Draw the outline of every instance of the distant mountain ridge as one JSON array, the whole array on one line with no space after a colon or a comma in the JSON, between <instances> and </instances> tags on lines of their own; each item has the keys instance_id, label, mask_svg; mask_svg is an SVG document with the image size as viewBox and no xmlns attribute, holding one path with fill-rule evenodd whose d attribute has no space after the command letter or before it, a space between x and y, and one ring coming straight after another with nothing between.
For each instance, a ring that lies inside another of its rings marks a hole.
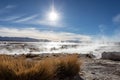
<instances>
[{"instance_id":1,"label":"distant mountain ridge","mask_svg":"<svg viewBox=\"0 0 120 80\"><path fill-rule=\"evenodd\" d=\"M0 41L10 41L23 42L49 42L49 40L45 39L38 39L25 37L1 37L0 35Z\"/></svg>"}]
</instances>

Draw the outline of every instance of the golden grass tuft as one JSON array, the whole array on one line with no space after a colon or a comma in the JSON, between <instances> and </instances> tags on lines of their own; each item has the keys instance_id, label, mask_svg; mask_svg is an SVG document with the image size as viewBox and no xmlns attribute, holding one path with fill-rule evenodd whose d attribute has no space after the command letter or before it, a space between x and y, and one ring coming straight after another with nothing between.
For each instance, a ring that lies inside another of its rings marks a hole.
<instances>
[{"instance_id":1,"label":"golden grass tuft","mask_svg":"<svg viewBox=\"0 0 120 80\"><path fill-rule=\"evenodd\" d=\"M11 56L4 55L0 55L0 80L55 80L55 79L59 80L63 79L62 80L70 78L72 78L78 74L80 70L81 62L78 62L78 59L76 55L70 55L54 58L56 57L46 58L42 60L28 60L25 58L20 58L22 57L15 58Z\"/></svg>"}]
</instances>

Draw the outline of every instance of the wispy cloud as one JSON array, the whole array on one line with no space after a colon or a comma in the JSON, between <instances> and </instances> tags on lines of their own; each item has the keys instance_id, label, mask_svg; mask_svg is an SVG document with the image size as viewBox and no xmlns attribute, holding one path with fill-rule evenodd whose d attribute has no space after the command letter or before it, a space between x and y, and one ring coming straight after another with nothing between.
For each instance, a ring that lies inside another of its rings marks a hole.
<instances>
[{"instance_id":1,"label":"wispy cloud","mask_svg":"<svg viewBox=\"0 0 120 80\"><path fill-rule=\"evenodd\" d=\"M40 16L41 15L35 14L24 18L22 18L18 19L13 21L13 22L18 23L23 23L32 24L39 25L43 25L51 27L64 27L65 25L61 22L59 21L58 23L57 21L55 22L50 21L46 19L41 19Z\"/></svg>"},{"instance_id":2,"label":"wispy cloud","mask_svg":"<svg viewBox=\"0 0 120 80\"><path fill-rule=\"evenodd\" d=\"M20 19L13 21L19 23L23 22L27 22L32 20L36 18L37 16L38 18L38 13L37 15L27 16L29 17L21 18Z\"/></svg>"},{"instance_id":3,"label":"wispy cloud","mask_svg":"<svg viewBox=\"0 0 120 80\"><path fill-rule=\"evenodd\" d=\"M1 18L0 21L11 21L11 22L17 19L23 17L21 16L6 16L8 17Z\"/></svg>"},{"instance_id":4,"label":"wispy cloud","mask_svg":"<svg viewBox=\"0 0 120 80\"><path fill-rule=\"evenodd\" d=\"M64 26L66 25L61 22L53 22L48 20L42 19L39 17L39 14L35 14L30 16L21 15L13 16L9 16L1 18L0 17L0 21L8 21L12 23L16 23L27 24L39 25L43 25L51 27L66 27ZM25 16L25 17L24 18L24 16Z\"/></svg>"},{"instance_id":5,"label":"wispy cloud","mask_svg":"<svg viewBox=\"0 0 120 80\"><path fill-rule=\"evenodd\" d=\"M101 24L97 27L99 27L100 33L101 34L103 35L104 34L106 29L106 25L102 24Z\"/></svg>"},{"instance_id":6,"label":"wispy cloud","mask_svg":"<svg viewBox=\"0 0 120 80\"><path fill-rule=\"evenodd\" d=\"M102 33L100 32L101 33L93 36L92 37L94 41L105 42L120 42L120 38L119 40L120 36L120 28L119 28L117 29L114 31L113 30L113 34L109 35L105 35L103 30L102 29L103 32Z\"/></svg>"},{"instance_id":7,"label":"wispy cloud","mask_svg":"<svg viewBox=\"0 0 120 80\"><path fill-rule=\"evenodd\" d=\"M76 40L87 41L91 41L95 42L96 41L103 42L107 42L112 41L110 42L115 41L115 42L118 41L116 42L120 41L120 30L115 31L113 35L109 36L101 34L97 35L85 35L79 34L68 32L59 32L55 31L43 30L39 30L35 28L20 28L22 29L18 28L9 28L2 26L0 26L1 27L0 32L0 36L16 37L27 37L39 39L48 39L54 41L69 40Z\"/></svg>"},{"instance_id":8,"label":"wispy cloud","mask_svg":"<svg viewBox=\"0 0 120 80\"><path fill-rule=\"evenodd\" d=\"M114 35L115 35L113 39L118 40L120 41L120 27L116 29Z\"/></svg>"},{"instance_id":9,"label":"wispy cloud","mask_svg":"<svg viewBox=\"0 0 120 80\"><path fill-rule=\"evenodd\" d=\"M32 15L26 14L28 15L21 15L23 14L19 15L15 14L13 17L13 14L9 15L6 15L5 17L5 12L6 13L10 12L12 9L16 8L16 6L14 5L8 5L6 6L1 9L0 10L0 18L1 16L0 21L9 21L11 23L15 23L26 24L41 25L51 27L65 27L65 24L64 23L60 21L56 21L54 22L47 19L49 17L45 14L44 13L44 17L43 19L43 15L38 14L40 13L34 14L30 14ZM4 16L2 16L3 14L4 14Z\"/></svg>"},{"instance_id":10,"label":"wispy cloud","mask_svg":"<svg viewBox=\"0 0 120 80\"><path fill-rule=\"evenodd\" d=\"M14 5L8 5L4 8L9 9L11 9L17 7Z\"/></svg>"},{"instance_id":11,"label":"wispy cloud","mask_svg":"<svg viewBox=\"0 0 120 80\"><path fill-rule=\"evenodd\" d=\"M34 28L27 28L23 29L11 28L4 28L4 27L0 29L0 36L4 36L15 37L27 37L39 39L47 39L55 41L64 40L69 40L73 39L71 40L75 39L73 40L78 39L83 41L87 41L91 40L91 37L86 35L82 35L73 33L65 32L59 32L49 31L45 30L47 31L39 30L38 30Z\"/></svg>"},{"instance_id":12,"label":"wispy cloud","mask_svg":"<svg viewBox=\"0 0 120 80\"><path fill-rule=\"evenodd\" d=\"M113 18L113 22L119 24L120 24L120 14L119 14L114 17Z\"/></svg>"},{"instance_id":13,"label":"wispy cloud","mask_svg":"<svg viewBox=\"0 0 120 80\"><path fill-rule=\"evenodd\" d=\"M8 12L12 9L15 8L15 5L8 5L0 9L0 15Z\"/></svg>"},{"instance_id":14,"label":"wispy cloud","mask_svg":"<svg viewBox=\"0 0 120 80\"><path fill-rule=\"evenodd\" d=\"M64 26L66 25L61 22L54 22L46 20L39 20L41 19L37 20L33 23L36 24L43 25L53 27L66 27Z\"/></svg>"}]
</instances>

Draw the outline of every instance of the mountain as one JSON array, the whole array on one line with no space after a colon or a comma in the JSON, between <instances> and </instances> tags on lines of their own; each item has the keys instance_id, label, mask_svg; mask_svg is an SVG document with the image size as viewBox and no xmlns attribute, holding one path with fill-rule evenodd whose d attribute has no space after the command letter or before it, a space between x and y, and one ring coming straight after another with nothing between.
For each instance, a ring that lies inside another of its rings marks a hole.
<instances>
[{"instance_id":1,"label":"mountain","mask_svg":"<svg viewBox=\"0 0 120 80\"><path fill-rule=\"evenodd\" d=\"M82 42L88 43L92 43L92 41L88 41L76 40L66 40L64 41L60 41L63 42L75 43L84 43Z\"/></svg>"},{"instance_id":2,"label":"mountain","mask_svg":"<svg viewBox=\"0 0 120 80\"><path fill-rule=\"evenodd\" d=\"M49 40L45 39L37 39L25 37L0 37L0 41L10 41L23 42L49 42Z\"/></svg>"}]
</instances>

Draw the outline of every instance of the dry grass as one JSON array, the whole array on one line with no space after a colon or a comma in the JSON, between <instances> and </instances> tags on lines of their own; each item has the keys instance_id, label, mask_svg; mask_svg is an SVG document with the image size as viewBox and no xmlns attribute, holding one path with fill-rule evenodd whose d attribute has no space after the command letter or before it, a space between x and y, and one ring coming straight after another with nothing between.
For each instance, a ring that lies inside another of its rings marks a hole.
<instances>
[{"instance_id":1,"label":"dry grass","mask_svg":"<svg viewBox=\"0 0 120 80\"><path fill-rule=\"evenodd\" d=\"M58 58L53 57L49 58L44 58L46 59L35 61L37 60L27 60L27 59L23 57L17 58L15 58L11 56L4 55L0 55L0 80L56 80L54 79L60 80L72 78L78 74L80 70L80 66L81 64L78 60L76 55L70 55L62 57L56 57Z\"/></svg>"}]
</instances>

